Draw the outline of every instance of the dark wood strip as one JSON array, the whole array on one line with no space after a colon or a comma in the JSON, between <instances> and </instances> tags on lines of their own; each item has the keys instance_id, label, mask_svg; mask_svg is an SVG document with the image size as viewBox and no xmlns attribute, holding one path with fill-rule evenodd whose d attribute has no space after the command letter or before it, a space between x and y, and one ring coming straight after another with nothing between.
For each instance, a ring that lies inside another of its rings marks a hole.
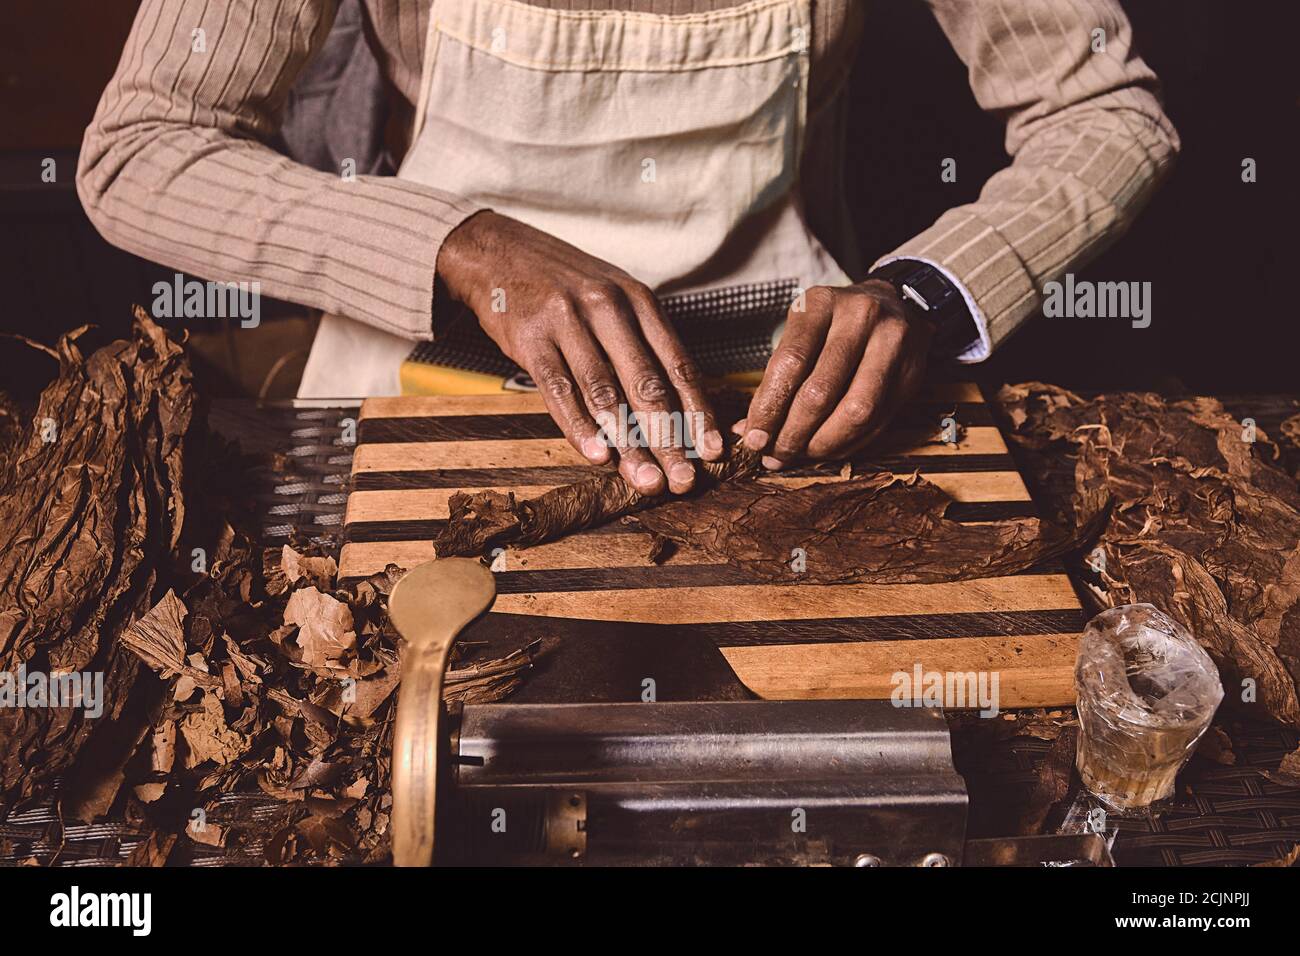
<instances>
[{"instance_id":1,"label":"dark wood strip","mask_svg":"<svg viewBox=\"0 0 1300 956\"><path fill-rule=\"evenodd\" d=\"M362 491L451 488L514 487L533 485L556 485L585 480L594 476L593 468L580 466L558 466L537 468L466 469L446 469L411 471L379 471L354 473L352 478L353 490Z\"/></svg>"},{"instance_id":2,"label":"dark wood strip","mask_svg":"<svg viewBox=\"0 0 1300 956\"><path fill-rule=\"evenodd\" d=\"M908 473L915 471L937 473L997 471L1019 471L1012 456L1008 453L990 454L911 455L871 456L869 451L860 457L853 459L855 474L869 474L876 471L889 471L897 473ZM797 470L789 474L800 474Z\"/></svg>"},{"instance_id":3,"label":"dark wood strip","mask_svg":"<svg viewBox=\"0 0 1300 956\"><path fill-rule=\"evenodd\" d=\"M855 619L844 618L816 620L753 622L732 622L690 625L720 647L853 642L871 642L914 639L1037 635L1079 633L1085 625L1084 613L1078 607L1052 610L885 616Z\"/></svg>"},{"instance_id":4,"label":"dark wood strip","mask_svg":"<svg viewBox=\"0 0 1300 956\"><path fill-rule=\"evenodd\" d=\"M997 521L1038 516L1037 508L1032 501L955 502L949 506L946 515L949 519L960 522L989 521Z\"/></svg>"},{"instance_id":5,"label":"dark wood strip","mask_svg":"<svg viewBox=\"0 0 1300 956\"><path fill-rule=\"evenodd\" d=\"M643 633L661 628L678 632L685 630L705 637L719 647L769 646L773 645L882 642L900 640L959 638L1014 637L1054 634L1077 634L1085 625L1084 612L1077 607L1047 610L1004 612L978 612L870 617L677 625L637 624L638 633ZM544 630L548 633L561 635L570 630L591 629L594 622L584 619L546 617L490 612L488 617L508 620L521 636ZM627 625L599 622L612 631Z\"/></svg>"},{"instance_id":6,"label":"dark wood strip","mask_svg":"<svg viewBox=\"0 0 1300 956\"><path fill-rule=\"evenodd\" d=\"M593 468L581 466L481 469L449 469L398 471L364 471L353 473L353 490L363 491L442 488L510 487L528 485L554 485L584 480L592 477ZM857 473L870 474L878 471L936 473L1018 471L1014 461L1009 454L991 455L917 456L900 456L866 459L854 463ZM792 477L830 475L825 468L810 468L784 470L781 474Z\"/></svg>"},{"instance_id":7,"label":"dark wood strip","mask_svg":"<svg viewBox=\"0 0 1300 956\"><path fill-rule=\"evenodd\" d=\"M362 419L358 427L358 442L363 443L422 442L547 438L562 438L562 432L547 413L521 413L493 415L450 415ZM923 402L906 406L895 421L895 425L932 425L937 429L943 417L951 415L961 424L967 426L987 426L995 424L988 404L969 402L949 403Z\"/></svg>"},{"instance_id":8,"label":"dark wood strip","mask_svg":"<svg viewBox=\"0 0 1300 956\"><path fill-rule=\"evenodd\" d=\"M548 413L519 413L495 415L458 415L364 419L358 424L357 435L359 443L374 444L400 442L426 442L549 438L561 438L563 434Z\"/></svg>"},{"instance_id":9,"label":"dark wood strip","mask_svg":"<svg viewBox=\"0 0 1300 956\"><path fill-rule=\"evenodd\" d=\"M623 567L503 571L496 574L497 592L503 594L570 592L740 585L749 586L771 583L741 568L726 564L669 564L662 565L647 564ZM1049 563L1042 567L1023 571L1022 575L1062 574L1060 564ZM527 550L518 555L526 558Z\"/></svg>"},{"instance_id":10,"label":"dark wood strip","mask_svg":"<svg viewBox=\"0 0 1300 956\"><path fill-rule=\"evenodd\" d=\"M446 523L446 519L403 519L399 520L350 522L344 526L344 542L402 541L433 538L439 534ZM989 521L1035 516L1035 508L1032 502L953 502L946 515L952 520L962 522ZM601 527L604 533L643 533L632 527L617 521Z\"/></svg>"}]
</instances>

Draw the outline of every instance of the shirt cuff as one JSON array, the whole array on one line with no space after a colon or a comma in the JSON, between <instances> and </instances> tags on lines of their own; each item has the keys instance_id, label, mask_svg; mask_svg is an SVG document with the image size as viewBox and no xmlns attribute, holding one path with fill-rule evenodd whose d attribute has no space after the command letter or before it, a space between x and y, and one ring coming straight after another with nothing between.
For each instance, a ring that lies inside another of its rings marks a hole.
<instances>
[{"instance_id":1,"label":"shirt cuff","mask_svg":"<svg viewBox=\"0 0 1300 956\"><path fill-rule=\"evenodd\" d=\"M895 255L883 258L872 265L872 271L890 263L904 259L926 263L942 274L960 293L969 314L973 319L977 333L977 337L951 357L959 363L972 364L986 360L992 354L992 346L986 318L966 286L948 269L938 262L921 256L910 255L906 256Z\"/></svg>"}]
</instances>

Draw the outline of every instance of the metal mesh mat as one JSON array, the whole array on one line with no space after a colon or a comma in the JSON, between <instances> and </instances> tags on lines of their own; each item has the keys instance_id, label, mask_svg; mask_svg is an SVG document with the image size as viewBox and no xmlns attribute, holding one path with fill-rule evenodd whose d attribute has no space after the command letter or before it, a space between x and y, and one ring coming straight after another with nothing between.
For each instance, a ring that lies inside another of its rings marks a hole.
<instances>
[{"instance_id":1,"label":"metal mesh mat","mask_svg":"<svg viewBox=\"0 0 1300 956\"><path fill-rule=\"evenodd\" d=\"M660 301L661 307L706 376L720 376L763 368L772 353L772 332L784 318L797 289L796 280L777 281L665 296ZM407 360L494 375L518 381L531 381L522 370L501 352L470 314L461 313L435 341L418 344Z\"/></svg>"},{"instance_id":2,"label":"metal mesh mat","mask_svg":"<svg viewBox=\"0 0 1300 956\"><path fill-rule=\"evenodd\" d=\"M1223 765L1195 757L1179 776L1175 796L1160 805L1158 812L1144 816L1107 819L1118 831L1112 850L1118 866L1244 866L1283 858L1300 840L1300 789L1283 787L1266 776L1286 754L1300 746L1300 735L1296 731L1260 723L1240 724L1218 722L1231 740L1235 764ZM1027 807L1052 742L1022 735L980 748L977 759L961 752L961 738L954 738L954 756L967 781L971 802L970 836L997 836L1015 832L1015 822Z\"/></svg>"}]
</instances>

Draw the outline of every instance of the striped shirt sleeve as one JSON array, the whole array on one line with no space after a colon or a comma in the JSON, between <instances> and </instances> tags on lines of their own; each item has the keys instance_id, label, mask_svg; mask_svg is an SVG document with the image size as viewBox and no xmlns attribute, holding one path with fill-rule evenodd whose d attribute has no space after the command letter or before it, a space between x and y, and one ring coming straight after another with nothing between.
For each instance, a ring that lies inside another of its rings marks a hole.
<instances>
[{"instance_id":1,"label":"striped shirt sleeve","mask_svg":"<svg viewBox=\"0 0 1300 956\"><path fill-rule=\"evenodd\" d=\"M902 257L936 262L963 284L987 322L987 349L995 348L1040 307L1043 285L1085 264L1125 230L1171 164L1179 147L1178 135L1159 105L1155 75L1133 51L1130 25L1117 0L926 0L967 69L972 89L982 109L1007 117L1006 146L1014 161L988 180L976 202L949 210L926 230L880 261Z\"/></svg>"},{"instance_id":2,"label":"striped shirt sleeve","mask_svg":"<svg viewBox=\"0 0 1300 956\"><path fill-rule=\"evenodd\" d=\"M318 172L297 164L268 147L294 78L329 32L337 0L144 0L115 74L104 93L83 142L76 186L94 226L113 244L179 270L216 281L257 281L267 295L350 317L412 339L430 339L436 257L447 234L478 208L453 194L395 178Z\"/></svg>"}]
</instances>

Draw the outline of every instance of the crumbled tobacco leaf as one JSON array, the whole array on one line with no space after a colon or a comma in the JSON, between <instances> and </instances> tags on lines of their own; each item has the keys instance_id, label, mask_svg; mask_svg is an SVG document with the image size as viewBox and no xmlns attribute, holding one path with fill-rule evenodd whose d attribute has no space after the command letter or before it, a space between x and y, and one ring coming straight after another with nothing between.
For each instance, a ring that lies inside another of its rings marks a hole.
<instances>
[{"instance_id":1,"label":"crumbled tobacco leaf","mask_svg":"<svg viewBox=\"0 0 1300 956\"><path fill-rule=\"evenodd\" d=\"M1229 766L1236 764L1236 756L1232 749L1232 742L1227 732L1217 725L1212 725L1200 740L1194 752L1194 758L1206 760L1222 765Z\"/></svg>"},{"instance_id":2,"label":"crumbled tobacco leaf","mask_svg":"<svg viewBox=\"0 0 1300 956\"><path fill-rule=\"evenodd\" d=\"M160 601L148 613L128 627L120 639L121 643L164 678L181 676L186 683L178 682L178 699L188 698L196 686L215 687L221 682L208 672L200 654L186 655L183 621L188 612L183 602L169 589Z\"/></svg>"},{"instance_id":3,"label":"crumbled tobacco leaf","mask_svg":"<svg viewBox=\"0 0 1300 956\"><path fill-rule=\"evenodd\" d=\"M159 867L165 865L177 841L177 835L154 831L132 851L127 861L127 866L142 867Z\"/></svg>"},{"instance_id":4,"label":"crumbled tobacco leaf","mask_svg":"<svg viewBox=\"0 0 1300 956\"><path fill-rule=\"evenodd\" d=\"M1293 448L1300 448L1300 413L1289 417L1282 421L1280 425L1281 439L1285 441Z\"/></svg>"},{"instance_id":5,"label":"crumbled tobacco leaf","mask_svg":"<svg viewBox=\"0 0 1300 956\"><path fill-rule=\"evenodd\" d=\"M1300 863L1300 844L1295 844L1282 858L1251 864L1255 867L1293 867Z\"/></svg>"},{"instance_id":6,"label":"crumbled tobacco leaf","mask_svg":"<svg viewBox=\"0 0 1300 956\"><path fill-rule=\"evenodd\" d=\"M1118 393L1089 400L1051 385L1028 383L1005 387L998 397L1013 427L1013 435L1040 463L1068 455L1074 460L1073 495L1067 508L1080 526L1100 519L1100 542L1080 568L1100 606L1149 602L1188 628L1216 662L1227 693L1224 704L1262 713L1291 726L1300 726L1300 493L1295 480L1272 464L1277 450L1261 429L1251 434L1213 398L1170 401L1149 393Z\"/></svg>"},{"instance_id":7,"label":"crumbled tobacco leaf","mask_svg":"<svg viewBox=\"0 0 1300 956\"><path fill-rule=\"evenodd\" d=\"M651 544L647 556L648 561L655 564L660 564L669 559L676 550L676 542L661 534L656 533L652 535Z\"/></svg>"},{"instance_id":8,"label":"crumbled tobacco leaf","mask_svg":"<svg viewBox=\"0 0 1300 956\"><path fill-rule=\"evenodd\" d=\"M332 556L316 557L305 555L286 544L277 555L278 563L270 558L277 553L269 550L264 556L267 594L276 595L283 593L302 579L319 589L329 590L338 574L337 564Z\"/></svg>"},{"instance_id":9,"label":"crumbled tobacco leaf","mask_svg":"<svg viewBox=\"0 0 1300 956\"><path fill-rule=\"evenodd\" d=\"M327 670L340 669L349 655L355 650L357 637L351 611L345 603L319 591L312 585L292 592L285 609L284 620L286 625L298 625L296 643L301 653L301 662L309 668Z\"/></svg>"},{"instance_id":10,"label":"crumbled tobacco leaf","mask_svg":"<svg viewBox=\"0 0 1300 956\"><path fill-rule=\"evenodd\" d=\"M1078 730L1077 726L1064 728L1054 740L1038 770L1036 783L1018 823L1018 835L1032 835L1044 832L1047 819L1068 797L1075 777L1074 772L1077 744Z\"/></svg>"},{"instance_id":11,"label":"crumbled tobacco leaf","mask_svg":"<svg viewBox=\"0 0 1300 956\"><path fill-rule=\"evenodd\" d=\"M1273 782L1288 787L1300 787L1300 749L1285 755L1275 770L1265 771L1264 775Z\"/></svg>"}]
</instances>

